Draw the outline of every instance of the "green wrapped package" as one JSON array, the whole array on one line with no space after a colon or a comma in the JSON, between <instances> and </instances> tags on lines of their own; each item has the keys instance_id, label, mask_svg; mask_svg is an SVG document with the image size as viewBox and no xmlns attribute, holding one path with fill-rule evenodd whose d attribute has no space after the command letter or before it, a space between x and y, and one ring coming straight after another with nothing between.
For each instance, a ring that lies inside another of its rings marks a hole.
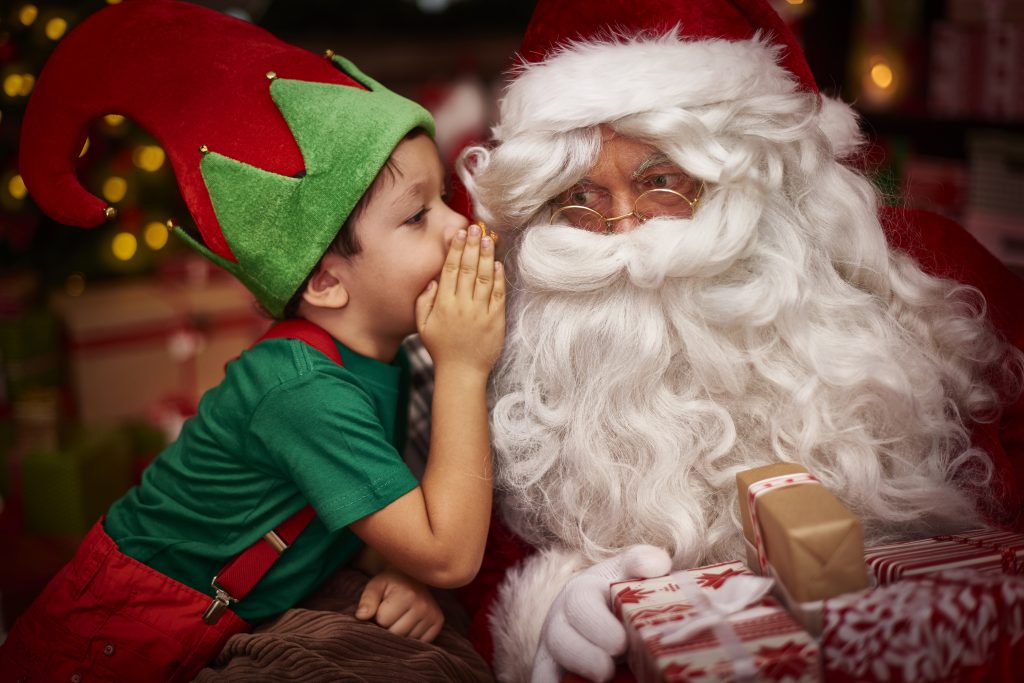
<instances>
[{"instance_id":1,"label":"green wrapped package","mask_svg":"<svg viewBox=\"0 0 1024 683\"><path fill-rule=\"evenodd\" d=\"M82 536L103 515L112 503L123 495L133 485L133 452L131 439L125 431L111 428L84 428L72 434L57 451L38 451L27 453L21 466L21 479L26 530L33 534L58 536Z\"/></svg>"},{"instance_id":2,"label":"green wrapped package","mask_svg":"<svg viewBox=\"0 0 1024 683\"><path fill-rule=\"evenodd\" d=\"M61 348L60 331L54 316L49 310L39 308L25 311L16 317L0 319L0 373L5 382L8 400L15 401L30 389L59 386L62 379L60 356Z\"/></svg>"}]
</instances>

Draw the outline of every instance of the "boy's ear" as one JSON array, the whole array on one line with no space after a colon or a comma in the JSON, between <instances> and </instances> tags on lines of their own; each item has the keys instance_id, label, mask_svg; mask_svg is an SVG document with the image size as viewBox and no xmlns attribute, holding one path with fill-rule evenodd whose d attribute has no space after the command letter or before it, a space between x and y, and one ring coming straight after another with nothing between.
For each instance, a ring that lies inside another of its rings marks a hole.
<instances>
[{"instance_id":1,"label":"boy's ear","mask_svg":"<svg viewBox=\"0 0 1024 683\"><path fill-rule=\"evenodd\" d=\"M328 253L324 255L323 259L310 279L303 293L302 297L305 302L318 307L340 309L347 305L349 298L349 293L340 276L344 259L337 255Z\"/></svg>"}]
</instances>

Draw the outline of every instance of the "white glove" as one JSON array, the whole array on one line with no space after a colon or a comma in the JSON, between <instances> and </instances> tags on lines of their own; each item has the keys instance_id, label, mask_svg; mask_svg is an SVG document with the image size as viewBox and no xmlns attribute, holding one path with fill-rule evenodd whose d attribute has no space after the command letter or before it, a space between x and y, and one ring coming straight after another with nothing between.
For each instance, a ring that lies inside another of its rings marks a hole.
<instances>
[{"instance_id":1,"label":"white glove","mask_svg":"<svg viewBox=\"0 0 1024 683\"><path fill-rule=\"evenodd\" d=\"M611 610L609 586L616 581L663 576L671 572L671 559L665 550L649 545L634 545L613 557L578 573L569 580L555 599L545 619L533 665L531 683L557 683L561 678L562 669L568 670L594 681L607 681L615 674L614 658L624 653L627 647L626 630Z\"/></svg>"}]
</instances>

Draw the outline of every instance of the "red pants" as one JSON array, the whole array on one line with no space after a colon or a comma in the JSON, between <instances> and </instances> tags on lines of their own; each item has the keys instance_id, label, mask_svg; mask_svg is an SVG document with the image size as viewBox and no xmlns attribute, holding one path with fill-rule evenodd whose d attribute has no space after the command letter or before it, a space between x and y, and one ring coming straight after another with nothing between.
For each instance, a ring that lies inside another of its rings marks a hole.
<instances>
[{"instance_id":1,"label":"red pants","mask_svg":"<svg viewBox=\"0 0 1024 683\"><path fill-rule=\"evenodd\" d=\"M5 643L0 648L0 683L19 681L58 681L62 683L188 681L218 653L232 634L249 630L249 624L228 609L214 626L203 623L202 615L212 599L121 553L112 539L104 532L102 519L88 533L72 561L61 570L25 613L17 619Z\"/></svg>"}]
</instances>

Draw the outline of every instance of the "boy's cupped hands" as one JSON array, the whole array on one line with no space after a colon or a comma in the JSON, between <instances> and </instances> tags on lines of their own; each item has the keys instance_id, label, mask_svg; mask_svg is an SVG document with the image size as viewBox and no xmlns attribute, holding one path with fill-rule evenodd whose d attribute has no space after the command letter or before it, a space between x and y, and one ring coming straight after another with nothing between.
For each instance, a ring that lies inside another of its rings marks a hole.
<instances>
[{"instance_id":1,"label":"boy's cupped hands","mask_svg":"<svg viewBox=\"0 0 1024 683\"><path fill-rule=\"evenodd\" d=\"M495 242L477 223L461 231L453 239L438 282L431 282L416 302L417 326L422 340L436 365L452 362L465 363L488 374L502 348L505 328L505 273L500 263L495 261Z\"/></svg>"}]
</instances>

